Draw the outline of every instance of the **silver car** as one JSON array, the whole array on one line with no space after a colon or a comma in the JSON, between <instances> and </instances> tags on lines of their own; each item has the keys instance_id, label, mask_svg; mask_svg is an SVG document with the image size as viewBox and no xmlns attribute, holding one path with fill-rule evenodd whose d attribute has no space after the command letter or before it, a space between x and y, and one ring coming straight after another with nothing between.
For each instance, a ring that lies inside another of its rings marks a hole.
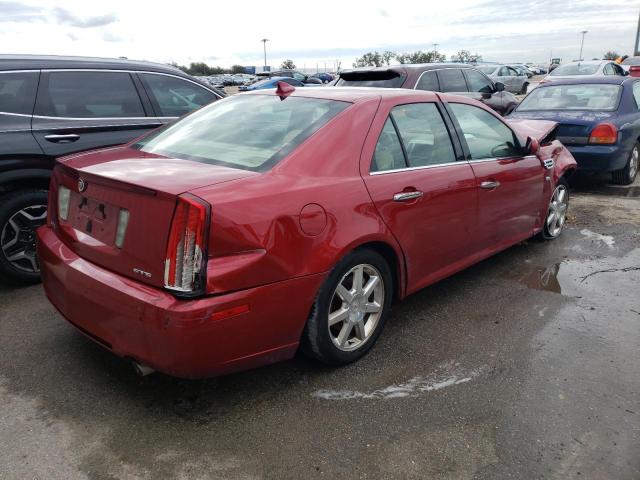
<instances>
[{"instance_id":1,"label":"silver car","mask_svg":"<svg viewBox=\"0 0 640 480\"><path fill-rule=\"evenodd\" d=\"M516 94L526 94L529 83L527 75L519 72L512 67L506 65L494 64L486 65L478 65L475 67L484 73L496 82L500 82L504 84L507 91Z\"/></svg>"},{"instance_id":2,"label":"silver car","mask_svg":"<svg viewBox=\"0 0 640 480\"><path fill-rule=\"evenodd\" d=\"M619 65L612 61L604 60L594 60L592 61L571 62L562 64L549 73L540 83L545 83L560 80L581 78L598 77L609 75L615 75L624 76L628 73Z\"/></svg>"}]
</instances>

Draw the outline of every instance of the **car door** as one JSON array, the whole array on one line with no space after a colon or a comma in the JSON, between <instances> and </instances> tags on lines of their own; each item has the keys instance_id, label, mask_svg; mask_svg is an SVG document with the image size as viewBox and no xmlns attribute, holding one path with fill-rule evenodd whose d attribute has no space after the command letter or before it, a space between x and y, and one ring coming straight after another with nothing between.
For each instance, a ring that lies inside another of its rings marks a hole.
<instances>
[{"instance_id":1,"label":"car door","mask_svg":"<svg viewBox=\"0 0 640 480\"><path fill-rule=\"evenodd\" d=\"M152 113L149 105L145 108L131 74L123 71L77 70L43 70L41 76L32 124L33 134L45 154L56 157L80 151L126 143L148 131L161 125L161 121Z\"/></svg>"},{"instance_id":2,"label":"car door","mask_svg":"<svg viewBox=\"0 0 640 480\"><path fill-rule=\"evenodd\" d=\"M474 239L477 194L473 172L468 162L461 160L462 152L455 136L452 142L453 125L446 123L439 105L435 101L428 103L409 103L380 110L367 139L361 164L361 172L374 204L385 223L390 229L404 252L407 268L407 290L412 292L465 266L475 248Z\"/></svg>"},{"instance_id":3,"label":"car door","mask_svg":"<svg viewBox=\"0 0 640 480\"><path fill-rule=\"evenodd\" d=\"M522 89L522 87L527 78L525 74L521 74L515 69L511 67L503 67L507 69L507 76L509 83L509 90L513 93L519 93Z\"/></svg>"},{"instance_id":4,"label":"car door","mask_svg":"<svg viewBox=\"0 0 640 480\"><path fill-rule=\"evenodd\" d=\"M193 111L220 98L209 90L195 82L179 77L163 73L146 72L137 73L151 102L154 110L159 118L165 120L173 120Z\"/></svg>"},{"instance_id":5,"label":"car door","mask_svg":"<svg viewBox=\"0 0 640 480\"><path fill-rule=\"evenodd\" d=\"M448 102L448 108L459 131L463 148L475 175L478 194L478 229L477 233L484 252L489 252L501 249L531 236L536 222L542 214L545 174L541 162L535 155L523 156L520 142L516 134L498 116L487 110L478 106L464 103Z\"/></svg>"},{"instance_id":6,"label":"car door","mask_svg":"<svg viewBox=\"0 0 640 480\"><path fill-rule=\"evenodd\" d=\"M505 68L504 66L498 69L495 74L495 81L500 82L504 84L507 91L511 91L512 89L511 84L511 80L509 76L509 71L506 66Z\"/></svg>"}]
</instances>

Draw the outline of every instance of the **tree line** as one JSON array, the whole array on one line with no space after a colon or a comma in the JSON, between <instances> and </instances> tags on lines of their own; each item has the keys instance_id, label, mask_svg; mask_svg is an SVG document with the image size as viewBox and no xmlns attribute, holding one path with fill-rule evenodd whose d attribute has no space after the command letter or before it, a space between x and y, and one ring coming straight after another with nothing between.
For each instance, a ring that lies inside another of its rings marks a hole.
<instances>
[{"instance_id":1,"label":"tree line","mask_svg":"<svg viewBox=\"0 0 640 480\"><path fill-rule=\"evenodd\" d=\"M447 60L447 56L436 51L426 51L419 50L414 52L400 53L389 51L378 52L378 51L365 53L362 57L358 57L353 64L353 68L372 66L378 67L390 65L394 60L401 64L414 64L438 62L443 62ZM451 56L451 61L463 63L472 63L482 61L482 56L477 53L473 54L467 50L460 50L458 53Z\"/></svg>"},{"instance_id":2,"label":"tree line","mask_svg":"<svg viewBox=\"0 0 640 480\"><path fill-rule=\"evenodd\" d=\"M245 73L245 68L241 65L234 65L230 68L223 68L218 66L212 67L203 62L193 62L188 66L180 65L173 61L170 65L177 68L190 75L195 76L207 76L221 74L228 74Z\"/></svg>"}]
</instances>

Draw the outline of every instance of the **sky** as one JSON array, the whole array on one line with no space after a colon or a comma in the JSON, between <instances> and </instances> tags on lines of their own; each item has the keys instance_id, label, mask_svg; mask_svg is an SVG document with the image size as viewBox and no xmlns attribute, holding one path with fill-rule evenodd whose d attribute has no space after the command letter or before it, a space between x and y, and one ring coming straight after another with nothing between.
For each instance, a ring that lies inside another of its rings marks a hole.
<instances>
[{"instance_id":1,"label":"sky","mask_svg":"<svg viewBox=\"0 0 640 480\"><path fill-rule=\"evenodd\" d=\"M146 0L111 0L102 2L69 0L45 1L0 1L0 53L74 55L117 57L184 64L202 61L212 66L263 65L263 38L267 38L267 64L277 66L285 59L292 59L298 68L334 70L338 60L343 68L350 68L355 58L369 51L411 52L417 50L432 50L437 42L437 50L448 57L462 49L481 54L485 61L548 63L552 56L568 62L579 57L581 30L586 30L583 58L600 58L608 49L632 55L640 11L639 0L463 0L431 1L377 0L332 2L315 0L211 2L184 0L177 2L153 2Z\"/></svg>"}]
</instances>

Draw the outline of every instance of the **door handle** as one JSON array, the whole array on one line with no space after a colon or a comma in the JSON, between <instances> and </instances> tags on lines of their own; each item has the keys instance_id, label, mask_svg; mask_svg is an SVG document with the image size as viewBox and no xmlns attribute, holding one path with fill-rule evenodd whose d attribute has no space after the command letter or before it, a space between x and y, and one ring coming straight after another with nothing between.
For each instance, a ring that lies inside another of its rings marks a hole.
<instances>
[{"instance_id":1,"label":"door handle","mask_svg":"<svg viewBox=\"0 0 640 480\"><path fill-rule=\"evenodd\" d=\"M497 188L502 184L498 181L485 181L481 182L480 187L483 189L493 189Z\"/></svg>"},{"instance_id":2,"label":"door handle","mask_svg":"<svg viewBox=\"0 0 640 480\"><path fill-rule=\"evenodd\" d=\"M404 192L396 193L393 198L394 201L399 202L407 201L419 198L423 196L423 192L419 191L410 191L408 192Z\"/></svg>"},{"instance_id":3,"label":"door handle","mask_svg":"<svg viewBox=\"0 0 640 480\"><path fill-rule=\"evenodd\" d=\"M48 141L54 143L71 143L76 141L81 137L77 134L50 134L43 137Z\"/></svg>"}]
</instances>

